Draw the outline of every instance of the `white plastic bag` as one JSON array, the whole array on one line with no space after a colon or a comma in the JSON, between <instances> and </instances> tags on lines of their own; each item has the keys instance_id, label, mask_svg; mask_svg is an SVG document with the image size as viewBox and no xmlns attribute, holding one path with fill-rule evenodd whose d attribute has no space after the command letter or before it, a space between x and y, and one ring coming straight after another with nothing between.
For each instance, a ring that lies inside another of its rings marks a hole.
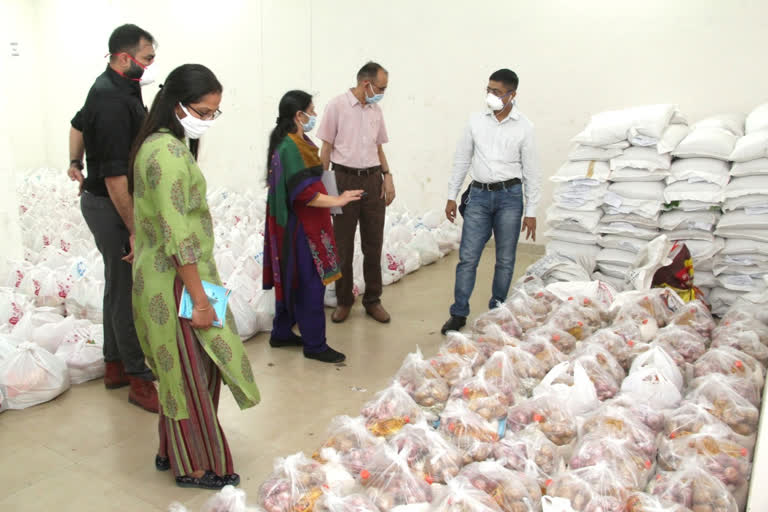
<instances>
[{"instance_id":1,"label":"white plastic bag","mask_svg":"<svg viewBox=\"0 0 768 512\"><path fill-rule=\"evenodd\" d=\"M46 350L33 343L24 342L19 345L18 349L0 364L0 387L4 388L7 395L8 407L12 409L22 409L43 403L51 400L70 388L69 372L64 362Z\"/></svg>"},{"instance_id":2,"label":"white plastic bag","mask_svg":"<svg viewBox=\"0 0 768 512\"><path fill-rule=\"evenodd\" d=\"M99 324L92 324L88 321L81 321L88 324L82 324L64 338L55 355L65 363L69 369L71 384L79 384L103 377L105 372L105 365L103 357L103 326Z\"/></svg>"},{"instance_id":3,"label":"white plastic bag","mask_svg":"<svg viewBox=\"0 0 768 512\"><path fill-rule=\"evenodd\" d=\"M637 256L632 269L628 275L627 281L635 290L645 290L651 287L655 273L661 268L671 264L673 260L670 257L670 252L674 244L668 240L665 235L661 235L647 244Z\"/></svg>"},{"instance_id":4,"label":"white plastic bag","mask_svg":"<svg viewBox=\"0 0 768 512\"><path fill-rule=\"evenodd\" d=\"M580 362L565 361L556 365L533 391L533 396L537 397L542 395L553 394L563 398L571 414L578 416L593 410L600 405L595 387ZM566 376L572 367L573 373L573 386L554 382L557 378Z\"/></svg>"},{"instance_id":5,"label":"white plastic bag","mask_svg":"<svg viewBox=\"0 0 768 512\"><path fill-rule=\"evenodd\" d=\"M671 381L660 371L654 367L647 366L631 372L622 384L621 394L629 397L633 400L650 406L657 409L664 409L676 407L682 399L681 393L675 384Z\"/></svg>"}]
</instances>

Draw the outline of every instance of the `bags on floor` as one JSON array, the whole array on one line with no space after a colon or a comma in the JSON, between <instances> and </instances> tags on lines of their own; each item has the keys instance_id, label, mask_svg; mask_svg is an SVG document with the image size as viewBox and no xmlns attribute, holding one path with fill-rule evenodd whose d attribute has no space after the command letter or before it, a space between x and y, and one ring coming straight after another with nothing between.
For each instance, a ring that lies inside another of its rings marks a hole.
<instances>
[{"instance_id":1,"label":"bags on floor","mask_svg":"<svg viewBox=\"0 0 768 512\"><path fill-rule=\"evenodd\" d=\"M22 409L50 401L70 388L70 378L68 369L65 363L45 349L31 342L22 342L15 351L0 364L0 385L5 391L9 409Z\"/></svg>"},{"instance_id":2,"label":"bags on floor","mask_svg":"<svg viewBox=\"0 0 768 512\"><path fill-rule=\"evenodd\" d=\"M710 126L704 126L692 130L690 134L683 139L678 146L671 154L676 157L688 158L699 157L714 158L728 161L733 151L738 137L729 131L718 127Z\"/></svg>"},{"instance_id":3,"label":"bags on floor","mask_svg":"<svg viewBox=\"0 0 768 512\"><path fill-rule=\"evenodd\" d=\"M64 337L55 354L60 359L66 364L69 369L71 383L75 385L103 377L105 372L105 366L103 354L103 325L95 324L85 321L88 324L83 324Z\"/></svg>"}]
</instances>

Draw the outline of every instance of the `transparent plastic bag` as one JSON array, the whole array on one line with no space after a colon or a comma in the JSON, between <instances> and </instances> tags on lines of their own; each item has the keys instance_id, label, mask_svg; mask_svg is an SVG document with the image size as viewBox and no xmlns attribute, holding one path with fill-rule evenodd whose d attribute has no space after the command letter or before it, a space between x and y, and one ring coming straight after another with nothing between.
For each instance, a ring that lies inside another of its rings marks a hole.
<instances>
[{"instance_id":1,"label":"transparent plastic bag","mask_svg":"<svg viewBox=\"0 0 768 512\"><path fill-rule=\"evenodd\" d=\"M362 416L366 418L366 426L375 436L387 437L398 432L406 424L423 420L424 416L421 408L398 382L394 382L390 387L377 393L372 400L365 404L361 411Z\"/></svg>"},{"instance_id":2,"label":"transparent plastic bag","mask_svg":"<svg viewBox=\"0 0 768 512\"><path fill-rule=\"evenodd\" d=\"M674 382L670 381L668 377L661 371L653 367L642 367L635 371L631 371L622 384L621 393L624 397L650 406L659 410L677 406L682 399L681 392Z\"/></svg>"},{"instance_id":3,"label":"transparent plastic bag","mask_svg":"<svg viewBox=\"0 0 768 512\"><path fill-rule=\"evenodd\" d=\"M565 331L573 336L578 340L584 340L597 330L603 327L603 319L600 310L588 306L596 303L588 299L582 299L580 304L576 298L559 306L551 315L546 325L553 328ZM590 302L585 306L582 304L586 301Z\"/></svg>"},{"instance_id":4,"label":"transparent plastic bag","mask_svg":"<svg viewBox=\"0 0 768 512\"><path fill-rule=\"evenodd\" d=\"M509 396L493 383L486 378L485 369L481 368L477 375L458 383L451 392L450 400L462 400L466 402L470 410L474 411L487 420L491 421L500 419L505 417L509 406L515 403L518 398L513 394Z\"/></svg>"},{"instance_id":5,"label":"transparent plastic bag","mask_svg":"<svg viewBox=\"0 0 768 512\"><path fill-rule=\"evenodd\" d=\"M659 472L651 481L647 489L650 494L657 496L664 502L675 503L696 511L703 510L710 512L739 512L739 505L725 485L703 468L699 468L695 460L690 460L677 471L667 472Z\"/></svg>"},{"instance_id":6,"label":"transparent plastic bag","mask_svg":"<svg viewBox=\"0 0 768 512\"><path fill-rule=\"evenodd\" d=\"M693 364L707 351L707 341L697 331L671 324L659 330L654 341L665 346L671 347L682 359L684 363Z\"/></svg>"},{"instance_id":7,"label":"transparent plastic bag","mask_svg":"<svg viewBox=\"0 0 768 512\"><path fill-rule=\"evenodd\" d=\"M404 456L398 453L387 444L381 446L368 468L362 470L359 474L360 484L366 489L366 494L374 504L382 510L391 510L398 506L428 503L432 501L432 492L429 484L411 471Z\"/></svg>"},{"instance_id":8,"label":"transparent plastic bag","mask_svg":"<svg viewBox=\"0 0 768 512\"><path fill-rule=\"evenodd\" d=\"M536 327L545 321L550 311L546 307L540 308L536 299L535 299L523 292L514 290L504 303L503 307L510 311L514 316L523 331L527 331Z\"/></svg>"},{"instance_id":9,"label":"transparent plastic bag","mask_svg":"<svg viewBox=\"0 0 768 512\"><path fill-rule=\"evenodd\" d=\"M627 501L627 508L626 512L692 512L687 507L674 503L664 502L656 496L642 492L637 492L631 494Z\"/></svg>"},{"instance_id":10,"label":"transparent plastic bag","mask_svg":"<svg viewBox=\"0 0 768 512\"><path fill-rule=\"evenodd\" d=\"M439 376L445 379L449 386L452 387L462 380L470 377L474 374L471 361L468 360L454 353L447 352L441 353L430 359L429 363L435 370Z\"/></svg>"},{"instance_id":11,"label":"transparent plastic bag","mask_svg":"<svg viewBox=\"0 0 768 512\"><path fill-rule=\"evenodd\" d=\"M332 492L326 491L318 501L314 509L317 512L380 512L374 503L366 495L357 493L345 496Z\"/></svg>"},{"instance_id":12,"label":"transparent plastic bag","mask_svg":"<svg viewBox=\"0 0 768 512\"><path fill-rule=\"evenodd\" d=\"M657 433L662 432L665 426L665 419L664 412L648 403L637 400L628 395L621 394L609 401L605 402L605 406L612 406L619 407L625 410L628 415L646 425L652 432Z\"/></svg>"},{"instance_id":13,"label":"transparent plastic bag","mask_svg":"<svg viewBox=\"0 0 768 512\"><path fill-rule=\"evenodd\" d=\"M573 335L565 331L548 325L544 325L528 331L526 339L533 339L540 338L548 340L563 354L570 354L576 348L577 340Z\"/></svg>"},{"instance_id":14,"label":"transparent plastic bag","mask_svg":"<svg viewBox=\"0 0 768 512\"><path fill-rule=\"evenodd\" d=\"M568 500L574 511L581 512L624 512L626 503L631 490L626 487L621 481L614 476L613 470L606 462L596 465L562 472L555 476L547 487L547 495L556 498L563 498Z\"/></svg>"},{"instance_id":15,"label":"transparent plastic bag","mask_svg":"<svg viewBox=\"0 0 768 512\"><path fill-rule=\"evenodd\" d=\"M390 439L389 443L401 456L405 458L409 466L416 474L421 476L429 483L445 483L458 474L462 465L462 457L457 448L439 433L424 423L413 425L407 425L397 434Z\"/></svg>"},{"instance_id":16,"label":"transparent plastic bag","mask_svg":"<svg viewBox=\"0 0 768 512\"><path fill-rule=\"evenodd\" d=\"M566 361L566 356L559 351L548 339L541 337L529 337L524 339L520 345L520 348L533 355L543 366L547 372L553 368L558 364Z\"/></svg>"},{"instance_id":17,"label":"transparent plastic bag","mask_svg":"<svg viewBox=\"0 0 768 512\"><path fill-rule=\"evenodd\" d=\"M546 487L546 482L551 479L554 475L565 468L565 461L561 449L551 441L534 425L529 425L519 432L507 434L494 448L494 457L504 466L514 471L522 472L534 478L542 489Z\"/></svg>"},{"instance_id":18,"label":"transparent plastic bag","mask_svg":"<svg viewBox=\"0 0 768 512\"><path fill-rule=\"evenodd\" d=\"M693 300L675 313L670 320L669 324L688 328L692 329L705 339L709 339L716 326L714 319L708 306L699 300Z\"/></svg>"},{"instance_id":19,"label":"transparent plastic bag","mask_svg":"<svg viewBox=\"0 0 768 512\"><path fill-rule=\"evenodd\" d=\"M439 354L453 354L457 355L469 363L473 370L477 370L485 362L486 358L477 344L470 338L458 332L449 332L446 337L446 341L441 348Z\"/></svg>"},{"instance_id":20,"label":"transparent plastic bag","mask_svg":"<svg viewBox=\"0 0 768 512\"><path fill-rule=\"evenodd\" d=\"M566 361L555 366L533 391L534 397L541 396L547 396L555 394L563 398L566 408L575 416L579 416L597 408L600 403L595 385L580 361Z\"/></svg>"},{"instance_id":21,"label":"transparent plastic bag","mask_svg":"<svg viewBox=\"0 0 768 512\"><path fill-rule=\"evenodd\" d=\"M568 464L569 469L578 469L600 465L607 465L611 470L613 477L625 488L638 490L644 488L653 472L655 465L655 459L639 451L631 441L609 437L603 437L599 435L589 435L580 439L575 446Z\"/></svg>"},{"instance_id":22,"label":"transparent plastic bag","mask_svg":"<svg viewBox=\"0 0 768 512\"><path fill-rule=\"evenodd\" d=\"M669 353L659 346L652 346L651 349L636 357L629 372L630 376L634 373L643 369L651 368L656 370L665 377L667 381L672 382L679 391L683 389L684 385L684 379L676 363Z\"/></svg>"},{"instance_id":23,"label":"transparent plastic bag","mask_svg":"<svg viewBox=\"0 0 768 512\"><path fill-rule=\"evenodd\" d=\"M355 474L369 462L377 447L383 442L382 438L376 437L368 430L365 419L361 417L353 417L342 415L332 419L328 429L327 439L312 457L315 460L322 463L326 462L324 450L329 449L336 451L339 455L341 463L350 471Z\"/></svg>"},{"instance_id":24,"label":"transparent plastic bag","mask_svg":"<svg viewBox=\"0 0 768 512\"><path fill-rule=\"evenodd\" d=\"M434 420L443 408L449 396L450 388L447 381L441 377L436 368L423 358L421 351L417 348L416 352L409 354L395 376L395 381L399 382L410 395L425 411L430 418Z\"/></svg>"},{"instance_id":25,"label":"transparent plastic bag","mask_svg":"<svg viewBox=\"0 0 768 512\"><path fill-rule=\"evenodd\" d=\"M202 512L255 512L255 509L247 506L246 499L246 495L245 491L236 488L230 485L223 488L206 502L202 509Z\"/></svg>"},{"instance_id":26,"label":"transparent plastic bag","mask_svg":"<svg viewBox=\"0 0 768 512\"><path fill-rule=\"evenodd\" d=\"M494 324L486 326L482 334L475 334L472 338L475 344L480 350L484 357L488 358L496 352L507 346L514 346L519 345L520 341L504 332L500 326Z\"/></svg>"},{"instance_id":27,"label":"transparent plastic bag","mask_svg":"<svg viewBox=\"0 0 768 512\"><path fill-rule=\"evenodd\" d=\"M713 333L711 348L731 347L746 353L757 360L764 368L768 367L768 347L762 339L760 332L755 330L748 330L747 324L743 322L732 323L727 326L721 324Z\"/></svg>"},{"instance_id":28,"label":"transparent plastic bag","mask_svg":"<svg viewBox=\"0 0 768 512\"><path fill-rule=\"evenodd\" d=\"M64 361L69 369L71 384L79 384L103 377L105 372L105 364L103 354L103 325L91 324L88 320L77 321L82 327L77 328L64 337L55 354L59 358Z\"/></svg>"},{"instance_id":29,"label":"transparent plastic bag","mask_svg":"<svg viewBox=\"0 0 768 512\"><path fill-rule=\"evenodd\" d=\"M485 461L471 464L462 469L460 476L466 477L473 486L491 496L504 512L516 512L522 510L538 511L541 506L541 491L534 479L527 476L523 473L511 471L496 461Z\"/></svg>"},{"instance_id":30,"label":"transparent plastic bag","mask_svg":"<svg viewBox=\"0 0 768 512\"><path fill-rule=\"evenodd\" d=\"M451 400L447 405L441 416L439 428L440 432L453 442L462 454L462 460L465 465L472 462L485 460L491 455L494 445L499 439L499 430L497 422L491 422L469 409L465 401L458 400Z\"/></svg>"},{"instance_id":31,"label":"transparent plastic bag","mask_svg":"<svg viewBox=\"0 0 768 512\"><path fill-rule=\"evenodd\" d=\"M745 353L734 348L726 347L715 348L711 349L698 359L694 365L694 377L702 377L710 374L717 373L747 380L754 383L760 390L764 386L765 378L765 370L757 360ZM760 404L753 404L757 406Z\"/></svg>"},{"instance_id":32,"label":"transparent plastic bag","mask_svg":"<svg viewBox=\"0 0 768 512\"><path fill-rule=\"evenodd\" d=\"M706 407L700 404L686 400L676 409L666 411L666 418L664 432L664 439L673 439L684 438L692 434L711 432L720 432L724 428L728 429L729 438L734 440L751 453L755 445L756 436L742 436L735 433L720 419L711 414Z\"/></svg>"},{"instance_id":33,"label":"transparent plastic bag","mask_svg":"<svg viewBox=\"0 0 768 512\"><path fill-rule=\"evenodd\" d=\"M586 418L580 430L581 436L600 437L626 441L634 451L638 452L650 459L654 458L658 449L659 438L658 433L652 430L627 409L607 402L595 412Z\"/></svg>"},{"instance_id":34,"label":"transparent plastic bag","mask_svg":"<svg viewBox=\"0 0 768 512\"><path fill-rule=\"evenodd\" d=\"M687 399L699 404L705 408L710 413L724 422L736 433L743 436L750 436L756 433L759 419L759 410L745 398L740 395L729 383L729 377L719 374L712 374L707 376L695 379L691 384Z\"/></svg>"},{"instance_id":35,"label":"transparent plastic bag","mask_svg":"<svg viewBox=\"0 0 768 512\"><path fill-rule=\"evenodd\" d=\"M584 344L592 344L600 346L609 352L621 366L625 370L629 370L632 362L639 352L636 347L637 343L631 337L627 336L621 332L609 327L597 331L584 341Z\"/></svg>"},{"instance_id":36,"label":"transparent plastic bag","mask_svg":"<svg viewBox=\"0 0 768 512\"><path fill-rule=\"evenodd\" d=\"M312 512L316 503L323 494L323 487L326 483L326 477L321 464L306 457L302 452L283 458L279 458L275 460L273 472L262 485L259 492L259 504L268 512Z\"/></svg>"},{"instance_id":37,"label":"transparent plastic bag","mask_svg":"<svg viewBox=\"0 0 768 512\"><path fill-rule=\"evenodd\" d=\"M539 430L551 441L558 446L565 446L571 444L577 436L577 426L575 418L569 411L563 398L555 394L541 395L523 402L510 408L507 417L507 430L513 432L518 432L530 425L534 425Z\"/></svg>"},{"instance_id":38,"label":"transparent plastic bag","mask_svg":"<svg viewBox=\"0 0 768 512\"><path fill-rule=\"evenodd\" d=\"M473 332L480 334L484 333L487 327L494 325L498 326L508 335L514 337L520 337L523 333L523 329L517 320L514 313L510 310L502 306L499 306L479 316L476 320L473 326Z\"/></svg>"},{"instance_id":39,"label":"transparent plastic bag","mask_svg":"<svg viewBox=\"0 0 768 512\"><path fill-rule=\"evenodd\" d=\"M614 322L620 322L626 317L641 320L652 317L658 327L663 327L670 323L676 314L684 309L685 303L675 292L667 288L654 288L652 289L630 291L621 293L616 296L611 308L611 312L614 316ZM640 310L646 311L643 314Z\"/></svg>"},{"instance_id":40,"label":"transparent plastic bag","mask_svg":"<svg viewBox=\"0 0 768 512\"><path fill-rule=\"evenodd\" d=\"M755 334L762 345L768 345L768 326L757 319L751 318L747 318L736 321L724 318L718 327L713 330L712 336L713 340L719 336L732 335L746 332Z\"/></svg>"},{"instance_id":41,"label":"transparent plastic bag","mask_svg":"<svg viewBox=\"0 0 768 512\"><path fill-rule=\"evenodd\" d=\"M518 347L505 347L504 350L494 353L483 366L486 378L508 396L510 403L514 403L531 393L533 389L547 373L542 363L531 354Z\"/></svg>"},{"instance_id":42,"label":"transparent plastic bag","mask_svg":"<svg viewBox=\"0 0 768 512\"><path fill-rule=\"evenodd\" d=\"M611 398L617 394L620 388L621 383L626 376L625 371L611 353L604 348L596 344L583 344L578 350L571 354L571 361L580 363L585 370L595 387L599 400L605 400Z\"/></svg>"},{"instance_id":43,"label":"transparent plastic bag","mask_svg":"<svg viewBox=\"0 0 768 512\"><path fill-rule=\"evenodd\" d=\"M502 510L493 498L486 493L478 489L465 477L461 476L455 478L448 483L447 493L439 503L435 504L432 512L502 512Z\"/></svg>"}]
</instances>

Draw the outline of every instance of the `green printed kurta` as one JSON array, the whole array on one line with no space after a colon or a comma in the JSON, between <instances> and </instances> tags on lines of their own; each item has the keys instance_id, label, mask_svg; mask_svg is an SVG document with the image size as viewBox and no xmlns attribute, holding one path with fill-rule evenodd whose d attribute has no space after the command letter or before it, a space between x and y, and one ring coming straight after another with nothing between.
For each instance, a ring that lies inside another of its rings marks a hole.
<instances>
[{"instance_id":1,"label":"green printed kurta","mask_svg":"<svg viewBox=\"0 0 768 512\"><path fill-rule=\"evenodd\" d=\"M189 418L183 387L177 338L182 333L174 287L177 266L196 263L201 279L216 284L221 284L213 255L214 241L213 224L206 198L206 181L187 146L168 131L152 134L142 145L137 155L134 171L134 213L136 230L135 259L133 266L133 312L137 333L148 362L159 380L159 397L164 415L176 420ZM232 315L228 312L224 328L213 327L207 330L194 330L196 337L221 371L223 380L229 387L241 409L256 405L260 399L250 364L239 336Z\"/></svg>"}]
</instances>

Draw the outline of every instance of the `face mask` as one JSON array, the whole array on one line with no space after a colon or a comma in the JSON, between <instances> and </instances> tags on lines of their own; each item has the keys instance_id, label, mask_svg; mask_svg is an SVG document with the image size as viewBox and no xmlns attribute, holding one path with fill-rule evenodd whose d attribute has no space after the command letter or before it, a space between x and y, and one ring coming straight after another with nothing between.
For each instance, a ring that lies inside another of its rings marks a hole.
<instances>
[{"instance_id":1,"label":"face mask","mask_svg":"<svg viewBox=\"0 0 768 512\"><path fill-rule=\"evenodd\" d=\"M366 96L366 103L371 104L375 104L379 102L383 99L384 95L383 93L377 94L375 94L375 92L372 86L369 82L369 86L371 87L371 92L374 92L374 95L370 97Z\"/></svg>"},{"instance_id":2,"label":"face mask","mask_svg":"<svg viewBox=\"0 0 768 512\"><path fill-rule=\"evenodd\" d=\"M304 132L309 132L315 127L317 119L317 116L312 116L304 112L301 112L305 115L310 119L306 123L302 123L302 127Z\"/></svg>"},{"instance_id":3,"label":"face mask","mask_svg":"<svg viewBox=\"0 0 768 512\"><path fill-rule=\"evenodd\" d=\"M498 97L492 93L488 93L486 97L486 103L489 108L495 112L503 110L507 105L504 104L503 99Z\"/></svg>"},{"instance_id":4,"label":"face mask","mask_svg":"<svg viewBox=\"0 0 768 512\"><path fill-rule=\"evenodd\" d=\"M122 75L125 77L138 82L142 86L148 85L155 82L155 71L154 64L152 64L145 66L139 62L129 54L125 53L131 60L131 64L129 70Z\"/></svg>"},{"instance_id":5,"label":"face mask","mask_svg":"<svg viewBox=\"0 0 768 512\"><path fill-rule=\"evenodd\" d=\"M156 68L153 63L148 66L144 67L143 72L140 78L140 85L143 86L148 85L155 82L156 78L156 74L155 72Z\"/></svg>"},{"instance_id":6,"label":"face mask","mask_svg":"<svg viewBox=\"0 0 768 512\"><path fill-rule=\"evenodd\" d=\"M186 115L186 117L182 118L176 117L179 121L184 129L186 137L190 139L198 139L214 124L215 120L202 120L190 114L186 107L179 102L179 106Z\"/></svg>"}]
</instances>

